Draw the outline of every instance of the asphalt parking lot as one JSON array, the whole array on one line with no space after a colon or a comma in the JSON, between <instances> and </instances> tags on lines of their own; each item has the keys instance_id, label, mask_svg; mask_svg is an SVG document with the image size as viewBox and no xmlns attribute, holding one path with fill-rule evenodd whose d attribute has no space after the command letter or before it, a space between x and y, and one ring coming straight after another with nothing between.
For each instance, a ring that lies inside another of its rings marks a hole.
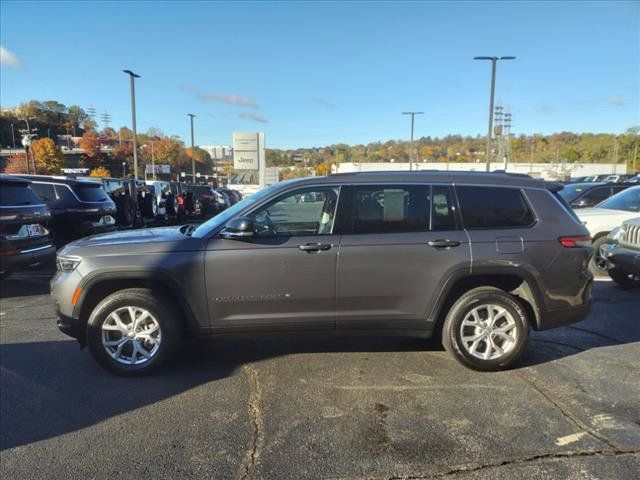
<instances>
[{"instance_id":1,"label":"asphalt parking lot","mask_svg":"<svg viewBox=\"0 0 640 480\"><path fill-rule=\"evenodd\" d=\"M287 337L190 343L172 366L151 378L123 379L103 371L77 343L57 331L45 273L23 273L2 284L0 318L0 476L6 479L143 478L164 479L203 478L260 479L343 478L347 479L438 478L636 478L640 467L640 291L623 291L610 282L596 282L594 311L586 321L569 327L534 334L524 360L513 370L499 373L478 373L461 367L435 342L406 338L342 337Z\"/></svg>"}]
</instances>

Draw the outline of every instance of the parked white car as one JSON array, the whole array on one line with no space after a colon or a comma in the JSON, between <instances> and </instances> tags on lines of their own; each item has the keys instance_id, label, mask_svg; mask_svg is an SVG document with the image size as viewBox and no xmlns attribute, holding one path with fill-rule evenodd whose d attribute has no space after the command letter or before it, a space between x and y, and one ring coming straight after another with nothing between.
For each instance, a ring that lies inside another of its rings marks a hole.
<instances>
[{"instance_id":1,"label":"parked white car","mask_svg":"<svg viewBox=\"0 0 640 480\"><path fill-rule=\"evenodd\" d=\"M626 220L637 217L640 211L640 186L633 186L609 198L595 207L576 210L576 213L589 231L593 240L593 255L591 263L591 269L596 274L606 274L607 261L602 256L600 252L600 247L604 244L608 242L607 236L612 230L620 225Z\"/></svg>"}]
</instances>

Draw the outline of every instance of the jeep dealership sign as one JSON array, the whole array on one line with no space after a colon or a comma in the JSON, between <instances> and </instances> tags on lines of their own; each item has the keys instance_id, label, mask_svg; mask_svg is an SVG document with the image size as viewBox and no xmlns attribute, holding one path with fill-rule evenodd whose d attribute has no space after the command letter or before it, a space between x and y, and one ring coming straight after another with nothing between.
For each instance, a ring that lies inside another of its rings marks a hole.
<instances>
[{"instance_id":1,"label":"jeep dealership sign","mask_svg":"<svg viewBox=\"0 0 640 480\"><path fill-rule=\"evenodd\" d=\"M233 146L234 170L260 170L265 160L264 143L264 133L254 132L233 132Z\"/></svg>"}]
</instances>

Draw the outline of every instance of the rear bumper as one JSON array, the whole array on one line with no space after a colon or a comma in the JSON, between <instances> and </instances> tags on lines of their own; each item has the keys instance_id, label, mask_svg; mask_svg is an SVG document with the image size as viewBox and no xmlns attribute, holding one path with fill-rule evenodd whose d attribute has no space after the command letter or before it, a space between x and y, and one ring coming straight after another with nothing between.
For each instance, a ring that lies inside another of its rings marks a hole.
<instances>
[{"instance_id":1,"label":"rear bumper","mask_svg":"<svg viewBox=\"0 0 640 480\"><path fill-rule=\"evenodd\" d=\"M592 302L590 299L585 304L564 309L547 311L543 316L543 320L539 326L539 330L545 330L559 327L579 322L585 319L590 314Z\"/></svg>"},{"instance_id":2,"label":"rear bumper","mask_svg":"<svg viewBox=\"0 0 640 480\"><path fill-rule=\"evenodd\" d=\"M41 246L25 247L18 253L14 255L0 256L0 271L15 271L36 264L51 261L55 258L56 248L52 243Z\"/></svg>"}]
</instances>

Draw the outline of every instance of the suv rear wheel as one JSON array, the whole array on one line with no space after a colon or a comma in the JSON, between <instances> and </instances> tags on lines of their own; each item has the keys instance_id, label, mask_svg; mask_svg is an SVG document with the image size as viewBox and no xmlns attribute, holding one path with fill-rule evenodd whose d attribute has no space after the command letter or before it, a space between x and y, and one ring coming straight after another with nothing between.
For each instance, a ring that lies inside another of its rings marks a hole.
<instances>
[{"instance_id":1,"label":"suv rear wheel","mask_svg":"<svg viewBox=\"0 0 640 480\"><path fill-rule=\"evenodd\" d=\"M149 289L126 289L111 294L98 304L93 311L88 321L88 344L93 357L104 367L114 373L125 376L144 375L156 369L173 355L180 343L181 333L176 312Z\"/></svg>"},{"instance_id":2,"label":"suv rear wheel","mask_svg":"<svg viewBox=\"0 0 640 480\"><path fill-rule=\"evenodd\" d=\"M504 291L493 287L479 287L466 292L452 306L447 316L443 327L442 338L444 347L461 363L468 367L478 370L491 371L506 369L516 361L526 348L529 331L529 325L526 313L522 306L515 298Z\"/></svg>"}]
</instances>

